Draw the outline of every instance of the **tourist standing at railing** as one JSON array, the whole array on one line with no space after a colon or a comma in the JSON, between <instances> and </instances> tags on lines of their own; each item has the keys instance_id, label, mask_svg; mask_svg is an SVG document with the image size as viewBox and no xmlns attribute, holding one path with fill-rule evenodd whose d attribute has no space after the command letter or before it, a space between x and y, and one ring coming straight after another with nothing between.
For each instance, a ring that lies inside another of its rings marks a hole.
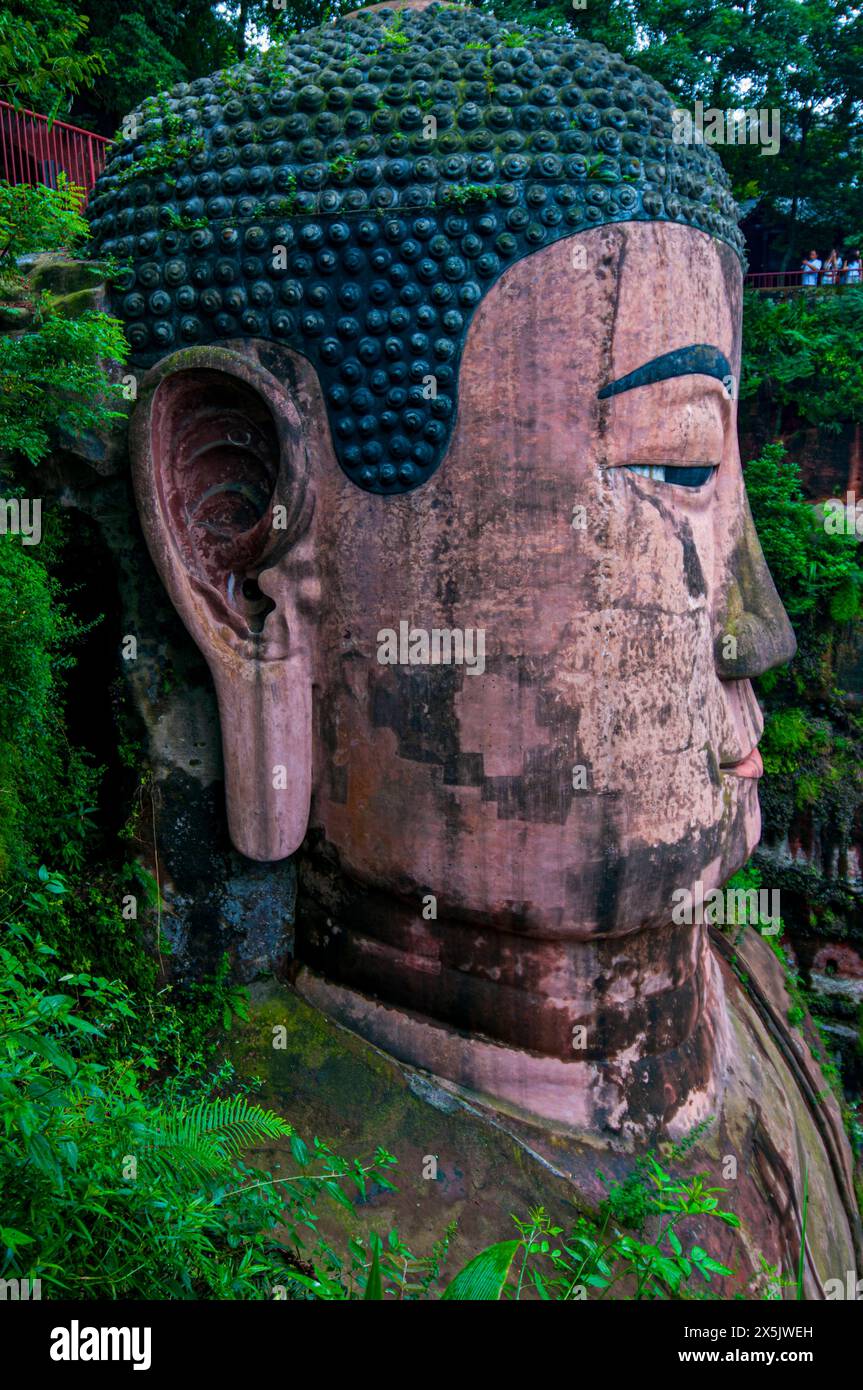
<instances>
[{"instance_id":1,"label":"tourist standing at railing","mask_svg":"<svg viewBox=\"0 0 863 1390\"><path fill-rule=\"evenodd\" d=\"M861 259L859 250L855 250L847 253L845 261L845 265L842 280L846 284L857 284L861 283Z\"/></svg>"},{"instance_id":2,"label":"tourist standing at railing","mask_svg":"<svg viewBox=\"0 0 863 1390\"><path fill-rule=\"evenodd\" d=\"M817 251L813 249L802 263L802 286L816 286L818 283L819 273L821 270L822 262L818 255Z\"/></svg>"},{"instance_id":3,"label":"tourist standing at railing","mask_svg":"<svg viewBox=\"0 0 863 1390\"><path fill-rule=\"evenodd\" d=\"M836 249L837 248L833 248L824 264L822 273L821 282L824 285L831 285L839 283L843 262Z\"/></svg>"}]
</instances>

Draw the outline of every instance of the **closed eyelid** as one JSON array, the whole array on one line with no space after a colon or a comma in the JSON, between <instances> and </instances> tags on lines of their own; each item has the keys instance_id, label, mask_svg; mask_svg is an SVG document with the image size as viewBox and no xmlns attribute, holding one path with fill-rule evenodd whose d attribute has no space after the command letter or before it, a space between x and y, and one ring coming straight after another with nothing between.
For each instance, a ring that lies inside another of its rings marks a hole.
<instances>
[{"instance_id":1,"label":"closed eyelid","mask_svg":"<svg viewBox=\"0 0 863 1390\"><path fill-rule=\"evenodd\" d=\"M613 408L605 430L605 460L615 466L639 464L718 467L736 439L733 401L716 382L703 378L675 378L656 388L648 399L635 394L625 395Z\"/></svg>"}]
</instances>

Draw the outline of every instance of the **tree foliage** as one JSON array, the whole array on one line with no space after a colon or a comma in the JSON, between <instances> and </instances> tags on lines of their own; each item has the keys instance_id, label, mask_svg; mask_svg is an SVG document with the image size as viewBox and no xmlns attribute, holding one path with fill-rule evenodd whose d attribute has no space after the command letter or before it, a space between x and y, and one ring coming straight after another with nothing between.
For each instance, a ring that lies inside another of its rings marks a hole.
<instances>
[{"instance_id":1,"label":"tree foliage","mask_svg":"<svg viewBox=\"0 0 863 1390\"><path fill-rule=\"evenodd\" d=\"M822 628L833 620L846 621L858 611L863 579L858 542L854 535L828 533L818 512L804 498L798 464L787 457L783 444L767 445L759 458L748 463L745 469L746 487L765 557L787 612L794 621L811 614Z\"/></svg>"},{"instance_id":2,"label":"tree foliage","mask_svg":"<svg viewBox=\"0 0 863 1390\"><path fill-rule=\"evenodd\" d=\"M802 419L831 431L838 431L845 422L863 420L863 358L859 349L863 336L863 291L856 287L828 293L804 294L774 298L754 292L747 294L744 315L744 367L740 391L742 399L757 397L766 410L775 411L778 422L782 408L792 405Z\"/></svg>"},{"instance_id":3,"label":"tree foliage","mask_svg":"<svg viewBox=\"0 0 863 1390\"><path fill-rule=\"evenodd\" d=\"M84 87L92 86L104 71L104 58L93 50L89 37L87 16L78 12L78 7L61 0L42 0L38 7L26 0L5 0L0 16L0 99L31 107L51 117L67 109L70 97Z\"/></svg>"},{"instance_id":4,"label":"tree foliage","mask_svg":"<svg viewBox=\"0 0 863 1390\"><path fill-rule=\"evenodd\" d=\"M863 591L863 558L857 536L826 529L820 511L804 499L798 465L786 456L782 444L771 444L745 468L746 487L765 556L798 638L798 653L790 665L764 673L756 683L766 718L761 744L766 775L758 788L766 840L784 840L798 815L805 814L824 843L835 847L840 857L848 851L863 804L863 721L841 692L836 671L839 652L854 622L859 624ZM789 931L801 928L809 935L817 914L838 909L854 911L850 888L839 878L820 885L813 871L809 889L823 901L812 903L803 923L789 918ZM777 883L777 867L771 862L770 882ZM799 883L788 900L800 901Z\"/></svg>"},{"instance_id":5,"label":"tree foliage","mask_svg":"<svg viewBox=\"0 0 863 1390\"><path fill-rule=\"evenodd\" d=\"M126 346L120 321L91 310L72 320L55 312L47 296L38 305L33 330L0 338L0 450L20 454L35 464L46 456L61 429L74 436L122 417L122 412L111 407L112 397L118 399L119 388L107 380L101 362L124 357Z\"/></svg>"}]
</instances>

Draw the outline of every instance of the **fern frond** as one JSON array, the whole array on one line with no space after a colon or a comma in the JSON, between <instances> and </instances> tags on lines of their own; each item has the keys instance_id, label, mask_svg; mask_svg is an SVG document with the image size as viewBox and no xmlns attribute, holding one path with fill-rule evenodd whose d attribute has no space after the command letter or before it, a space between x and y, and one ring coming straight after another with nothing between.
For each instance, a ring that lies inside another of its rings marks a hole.
<instances>
[{"instance_id":1,"label":"fern frond","mask_svg":"<svg viewBox=\"0 0 863 1390\"><path fill-rule=\"evenodd\" d=\"M197 1177L215 1177L230 1170L235 1160L243 1153L269 1140L290 1137L293 1131L290 1125L278 1115L240 1096L202 1101L193 1106L157 1111L153 1114L150 1136L145 1152L148 1159L160 1166L183 1170Z\"/></svg>"}]
</instances>

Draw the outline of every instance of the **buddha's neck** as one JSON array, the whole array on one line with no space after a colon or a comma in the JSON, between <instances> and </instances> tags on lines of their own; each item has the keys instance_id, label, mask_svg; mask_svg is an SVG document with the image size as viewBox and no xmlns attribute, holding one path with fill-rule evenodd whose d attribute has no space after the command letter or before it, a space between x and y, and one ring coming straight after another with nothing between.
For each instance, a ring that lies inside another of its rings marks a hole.
<instances>
[{"instance_id":1,"label":"buddha's neck","mask_svg":"<svg viewBox=\"0 0 863 1390\"><path fill-rule=\"evenodd\" d=\"M424 920L413 903L355 884L324 860L307 858L301 866L297 931L298 987L329 1013L399 1058L554 1125L633 1140L665 1133L674 1137L714 1112L726 1048L723 987L703 926L665 926L621 936L551 941L481 921Z\"/></svg>"}]
</instances>

